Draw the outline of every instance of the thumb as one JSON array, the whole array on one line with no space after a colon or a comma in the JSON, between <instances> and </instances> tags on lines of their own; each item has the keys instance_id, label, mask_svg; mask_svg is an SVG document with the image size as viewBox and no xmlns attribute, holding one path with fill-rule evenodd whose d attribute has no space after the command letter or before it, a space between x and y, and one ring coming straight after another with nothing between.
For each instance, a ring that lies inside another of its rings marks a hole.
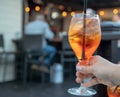
<instances>
[{"instance_id":1,"label":"thumb","mask_svg":"<svg viewBox=\"0 0 120 97\"><path fill-rule=\"evenodd\" d=\"M86 74L92 73L92 67L90 66L76 66L76 70L79 72Z\"/></svg>"}]
</instances>

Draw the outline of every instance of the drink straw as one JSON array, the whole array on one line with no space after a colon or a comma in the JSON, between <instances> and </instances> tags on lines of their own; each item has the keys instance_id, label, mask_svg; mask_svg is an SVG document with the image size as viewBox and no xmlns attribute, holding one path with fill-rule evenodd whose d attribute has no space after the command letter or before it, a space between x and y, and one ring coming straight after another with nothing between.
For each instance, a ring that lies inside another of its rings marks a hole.
<instances>
[{"instance_id":1,"label":"drink straw","mask_svg":"<svg viewBox=\"0 0 120 97\"><path fill-rule=\"evenodd\" d=\"M82 59L85 59L85 40L86 28L86 14L87 4L87 0L84 0L84 13L83 26L84 29L83 34L83 46L82 50L83 48L82 55Z\"/></svg>"},{"instance_id":2,"label":"drink straw","mask_svg":"<svg viewBox=\"0 0 120 97\"><path fill-rule=\"evenodd\" d=\"M118 84L113 91L112 93L115 93L119 86Z\"/></svg>"},{"instance_id":3,"label":"drink straw","mask_svg":"<svg viewBox=\"0 0 120 97\"><path fill-rule=\"evenodd\" d=\"M84 0L84 14L86 14L87 6L87 0Z\"/></svg>"}]
</instances>

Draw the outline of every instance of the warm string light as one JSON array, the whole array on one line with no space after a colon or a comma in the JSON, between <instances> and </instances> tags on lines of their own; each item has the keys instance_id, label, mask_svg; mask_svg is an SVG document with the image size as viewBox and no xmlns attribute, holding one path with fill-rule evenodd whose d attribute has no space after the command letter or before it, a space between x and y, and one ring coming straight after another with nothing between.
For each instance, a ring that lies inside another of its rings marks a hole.
<instances>
[{"instance_id":1,"label":"warm string light","mask_svg":"<svg viewBox=\"0 0 120 97\"><path fill-rule=\"evenodd\" d=\"M40 6L35 6L35 11L40 11L41 7L40 9Z\"/></svg>"},{"instance_id":2,"label":"warm string light","mask_svg":"<svg viewBox=\"0 0 120 97\"><path fill-rule=\"evenodd\" d=\"M76 12L71 12L71 16L73 16L75 13Z\"/></svg>"},{"instance_id":3,"label":"warm string light","mask_svg":"<svg viewBox=\"0 0 120 97\"><path fill-rule=\"evenodd\" d=\"M67 16L67 12L65 11L63 11L62 14L63 17L66 17Z\"/></svg>"},{"instance_id":4,"label":"warm string light","mask_svg":"<svg viewBox=\"0 0 120 97\"><path fill-rule=\"evenodd\" d=\"M118 9L113 9L113 14L118 14L119 10L118 12Z\"/></svg>"},{"instance_id":5,"label":"warm string light","mask_svg":"<svg viewBox=\"0 0 120 97\"><path fill-rule=\"evenodd\" d=\"M99 11L99 15L102 16L106 15L105 14L105 12L106 11L103 10ZM113 9L112 13L113 11L113 14L118 14L119 12L119 10L117 9Z\"/></svg>"},{"instance_id":6,"label":"warm string light","mask_svg":"<svg viewBox=\"0 0 120 97\"><path fill-rule=\"evenodd\" d=\"M30 7L26 7L25 10L26 12L30 12Z\"/></svg>"},{"instance_id":7,"label":"warm string light","mask_svg":"<svg viewBox=\"0 0 120 97\"><path fill-rule=\"evenodd\" d=\"M105 14L105 12L101 10L99 13L100 16L104 16Z\"/></svg>"}]
</instances>

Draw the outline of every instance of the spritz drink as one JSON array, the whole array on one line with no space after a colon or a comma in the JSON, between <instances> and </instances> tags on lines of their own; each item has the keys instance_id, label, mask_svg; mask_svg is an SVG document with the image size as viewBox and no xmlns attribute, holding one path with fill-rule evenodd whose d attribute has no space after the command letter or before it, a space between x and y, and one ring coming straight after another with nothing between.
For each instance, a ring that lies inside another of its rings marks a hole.
<instances>
[{"instance_id":1,"label":"spritz drink","mask_svg":"<svg viewBox=\"0 0 120 97\"><path fill-rule=\"evenodd\" d=\"M100 43L101 39L101 30L100 23L98 15L94 15L86 14L87 15L81 14L75 14L72 18L69 29L68 36L69 41L70 45L78 59L78 60L80 63L80 65L87 65L89 61L89 59L98 47ZM87 96L91 96L97 93L96 92L94 89L82 87L78 87L80 88L72 88L68 90L68 92L74 95ZM86 16L86 18L82 18L85 16Z\"/></svg>"},{"instance_id":2,"label":"spritz drink","mask_svg":"<svg viewBox=\"0 0 120 97\"><path fill-rule=\"evenodd\" d=\"M95 51L99 45L101 40L101 32L99 22L100 21L96 18L86 18L86 30L85 37L84 37L83 28L83 19L82 19L78 17L79 18L72 19L68 35L69 35L69 42L71 46L71 47L76 55L79 61L80 60L82 59L83 45L83 38L86 38L85 39L85 53L84 51L85 55L85 59L89 59Z\"/></svg>"},{"instance_id":3,"label":"spritz drink","mask_svg":"<svg viewBox=\"0 0 120 97\"><path fill-rule=\"evenodd\" d=\"M107 88L107 92L109 97L120 97L120 85L115 92L114 94L113 92L115 88L116 87L110 87L112 88L108 87Z\"/></svg>"}]
</instances>

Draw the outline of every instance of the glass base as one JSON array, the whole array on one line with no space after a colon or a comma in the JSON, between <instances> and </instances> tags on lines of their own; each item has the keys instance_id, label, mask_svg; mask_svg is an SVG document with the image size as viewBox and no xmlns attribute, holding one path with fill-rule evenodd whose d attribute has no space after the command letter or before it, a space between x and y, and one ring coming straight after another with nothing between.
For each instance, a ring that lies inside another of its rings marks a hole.
<instances>
[{"instance_id":1,"label":"glass base","mask_svg":"<svg viewBox=\"0 0 120 97\"><path fill-rule=\"evenodd\" d=\"M68 93L75 95L82 96L91 96L96 94L96 91L94 89L82 87L74 87L76 88L72 88L68 89Z\"/></svg>"}]
</instances>

